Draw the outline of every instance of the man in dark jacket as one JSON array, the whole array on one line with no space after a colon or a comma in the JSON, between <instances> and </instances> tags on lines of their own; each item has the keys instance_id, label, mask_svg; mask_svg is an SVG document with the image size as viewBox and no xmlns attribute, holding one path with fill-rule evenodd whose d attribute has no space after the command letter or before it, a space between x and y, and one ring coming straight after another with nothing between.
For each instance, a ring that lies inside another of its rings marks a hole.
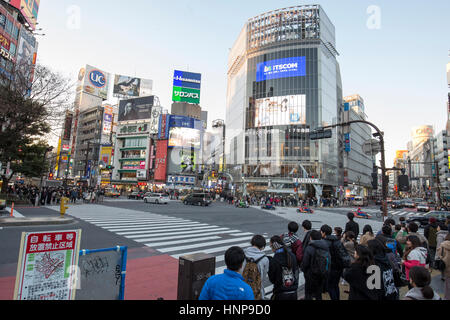
<instances>
[{"instance_id":1,"label":"man in dark jacket","mask_svg":"<svg viewBox=\"0 0 450 320\"><path fill-rule=\"evenodd\" d=\"M281 237L283 241L287 247L291 248L292 252L296 257L297 261L297 266L299 266L300 265L303 258L303 246L301 240L298 238L297 233L299 227L297 223L292 221L288 225L288 232L284 233Z\"/></svg>"},{"instance_id":2,"label":"man in dark jacket","mask_svg":"<svg viewBox=\"0 0 450 320\"><path fill-rule=\"evenodd\" d=\"M328 244L331 257L331 263L330 270L327 282L327 290L330 296L331 300L340 300L340 296L339 281L343 273L343 269L349 267L351 263L351 259L347 251L344 247L342 243L336 236L332 235L332 228L327 225L323 225L320 230L321 232L322 238L326 240Z\"/></svg>"},{"instance_id":3,"label":"man in dark jacket","mask_svg":"<svg viewBox=\"0 0 450 320\"><path fill-rule=\"evenodd\" d=\"M424 229L424 236L428 241L428 246L430 253L431 262L431 266L434 266L434 259L436 254L437 240L437 229L438 225L436 219L437 218L431 217L430 216L429 223Z\"/></svg>"},{"instance_id":4,"label":"man in dark jacket","mask_svg":"<svg viewBox=\"0 0 450 320\"><path fill-rule=\"evenodd\" d=\"M313 272L313 263L316 251L321 249L329 252L328 243L324 240L323 240L320 232L316 230L312 230L310 233L310 239L309 244L305 250L303 260L301 265L301 269L304 274L305 282L305 300L311 300L314 298L317 300L322 300L322 295L327 279L326 275L322 276L318 274Z\"/></svg>"},{"instance_id":5,"label":"man in dark jacket","mask_svg":"<svg viewBox=\"0 0 450 320\"><path fill-rule=\"evenodd\" d=\"M307 220L302 221L302 225L303 229L306 234L305 235L302 243L303 247L303 251L305 251L305 250L308 245L310 241L310 235L312 227L312 225L311 221Z\"/></svg>"},{"instance_id":6,"label":"man in dark jacket","mask_svg":"<svg viewBox=\"0 0 450 320\"><path fill-rule=\"evenodd\" d=\"M349 221L347 223L345 227L344 233L351 231L354 233L356 238L358 237L359 233L359 224L353 221L354 217L354 214L350 212L347 215Z\"/></svg>"}]
</instances>

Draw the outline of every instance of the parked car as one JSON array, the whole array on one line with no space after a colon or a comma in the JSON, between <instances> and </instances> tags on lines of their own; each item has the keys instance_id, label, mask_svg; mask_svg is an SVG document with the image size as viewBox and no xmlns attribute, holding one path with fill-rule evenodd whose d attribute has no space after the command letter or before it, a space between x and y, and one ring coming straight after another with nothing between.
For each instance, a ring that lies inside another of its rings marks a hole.
<instances>
[{"instance_id":1,"label":"parked car","mask_svg":"<svg viewBox=\"0 0 450 320\"><path fill-rule=\"evenodd\" d=\"M429 212L431 209L429 205L425 202L424 202L417 204L417 206L416 207L418 212Z\"/></svg>"},{"instance_id":2,"label":"parked car","mask_svg":"<svg viewBox=\"0 0 450 320\"><path fill-rule=\"evenodd\" d=\"M192 205L205 206L209 206L211 203L212 202L208 195L203 193L194 193L189 195L184 198L183 203L186 205Z\"/></svg>"},{"instance_id":3,"label":"parked car","mask_svg":"<svg viewBox=\"0 0 450 320\"><path fill-rule=\"evenodd\" d=\"M423 227L427 225L429 222L429 218L433 217L436 218L437 222L441 222L445 223L446 218L450 216L450 211L431 211L421 216L414 216L406 220L406 224L412 222L417 223L419 227Z\"/></svg>"},{"instance_id":4,"label":"parked car","mask_svg":"<svg viewBox=\"0 0 450 320\"><path fill-rule=\"evenodd\" d=\"M143 199L145 203L165 204L168 204L170 200L168 195L160 193L146 193Z\"/></svg>"}]
</instances>

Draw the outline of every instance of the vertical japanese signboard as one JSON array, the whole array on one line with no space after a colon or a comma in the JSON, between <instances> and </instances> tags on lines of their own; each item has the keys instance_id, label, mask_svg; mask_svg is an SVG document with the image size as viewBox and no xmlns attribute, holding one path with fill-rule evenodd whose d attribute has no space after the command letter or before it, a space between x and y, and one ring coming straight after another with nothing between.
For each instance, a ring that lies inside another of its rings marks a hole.
<instances>
[{"instance_id":1,"label":"vertical japanese signboard","mask_svg":"<svg viewBox=\"0 0 450 320\"><path fill-rule=\"evenodd\" d=\"M14 295L14 300L72 300L75 298L76 286L75 287L77 273L75 271L78 264L81 230L67 230L63 231L41 232L23 232L21 243Z\"/></svg>"}]
</instances>

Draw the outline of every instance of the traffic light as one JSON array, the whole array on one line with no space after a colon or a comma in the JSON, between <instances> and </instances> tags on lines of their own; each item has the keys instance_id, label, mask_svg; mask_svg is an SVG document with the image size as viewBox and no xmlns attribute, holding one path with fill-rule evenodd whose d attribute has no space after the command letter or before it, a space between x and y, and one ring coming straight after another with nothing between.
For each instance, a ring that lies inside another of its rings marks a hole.
<instances>
[{"instance_id":1,"label":"traffic light","mask_svg":"<svg viewBox=\"0 0 450 320\"><path fill-rule=\"evenodd\" d=\"M108 170L113 170L114 168L115 167L111 165L107 165L106 168Z\"/></svg>"},{"instance_id":2,"label":"traffic light","mask_svg":"<svg viewBox=\"0 0 450 320\"><path fill-rule=\"evenodd\" d=\"M48 178L49 180L53 180L53 173L49 173Z\"/></svg>"},{"instance_id":3,"label":"traffic light","mask_svg":"<svg viewBox=\"0 0 450 320\"><path fill-rule=\"evenodd\" d=\"M69 201L70 200L66 197L62 197L60 201L61 201L60 204L60 212L61 216L65 216L63 215L67 212L66 211L69 207L67 206Z\"/></svg>"},{"instance_id":4,"label":"traffic light","mask_svg":"<svg viewBox=\"0 0 450 320\"><path fill-rule=\"evenodd\" d=\"M372 172L372 188L376 190L377 188L378 190L378 175L375 171L373 174Z\"/></svg>"},{"instance_id":5,"label":"traffic light","mask_svg":"<svg viewBox=\"0 0 450 320\"><path fill-rule=\"evenodd\" d=\"M398 178L398 190L401 191L405 192L409 191L409 179L407 175L399 175Z\"/></svg>"}]
</instances>

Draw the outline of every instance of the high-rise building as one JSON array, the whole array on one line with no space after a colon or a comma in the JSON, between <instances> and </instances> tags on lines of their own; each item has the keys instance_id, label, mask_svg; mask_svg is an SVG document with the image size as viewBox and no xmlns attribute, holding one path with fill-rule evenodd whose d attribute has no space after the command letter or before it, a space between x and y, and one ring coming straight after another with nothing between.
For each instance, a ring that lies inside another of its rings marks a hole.
<instances>
[{"instance_id":1,"label":"high-rise building","mask_svg":"<svg viewBox=\"0 0 450 320\"><path fill-rule=\"evenodd\" d=\"M304 5L274 10L249 19L245 24L229 53L228 66L228 79L226 109L226 162L229 173L233 176L237 190L246 193L260 193L301 194L305 196L335 196L343 182L341 178L342 164L339 152L339 143L342 139L337 129L333 129L333 138L324 140L310 141L309 133L318 127L334 124L339 121L339 111L342 107L342 87L335 40L335 28L320 5Z\"/></svg>"},{"instance_id":2,"label":"high-rise building","mask_svg":"<svg viewBox=\"0 0 450 320\"><path fill-rule=\"evenodd\" d=\"M376 157L370 153L365 154L363 147L364 143L372 139L372 134L371 127L364 123L355 123L347 127L343 128L344 140L343 165L344 167L344 189L347 196L355 195L368 197L372 188L372 180L373 164ZM367 121L367 116L365 113L364 100L358 95L344 97L345 105L344 103L343 122L358 120L362 120Z\"/></svg>"}]
</instances>

